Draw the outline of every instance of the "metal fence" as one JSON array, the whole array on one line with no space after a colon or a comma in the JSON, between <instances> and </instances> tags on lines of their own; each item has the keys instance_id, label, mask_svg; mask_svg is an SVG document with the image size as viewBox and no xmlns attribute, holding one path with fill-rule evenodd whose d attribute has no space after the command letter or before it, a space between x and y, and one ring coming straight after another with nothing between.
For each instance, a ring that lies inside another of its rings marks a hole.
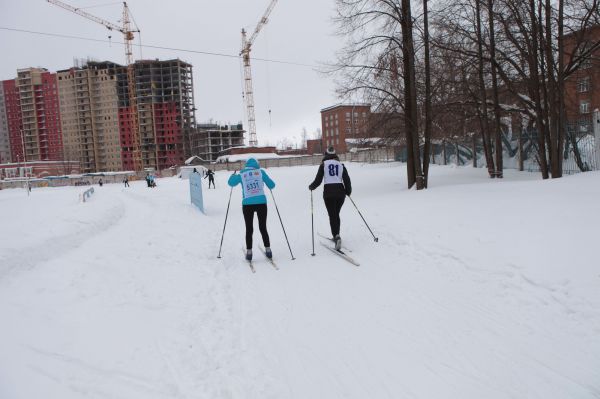
<instances>
[{"instance_id":1,"label":"metal fence","mask_svg":"<svg viewBox=\"0 0 600 399\"><path fill-rule=\"evenodd\" d=\"M589 115L567 125L563 154L563 174L572 174L584 171L600 170L600 113L596 111L593 115ZM510 132L503 134L504 169L520 169L532 172L540 172L539 158L539 147L536 129L523 129L520 135ZM434 140L432 144L431 162L437 164L450 164L461 165L472 164L479 167L485 167L486 163L483 148L480 137L472 137L453 140ZM402 155L400 160L405 160Z\"/></svg>"},{"instance_id":2,"label":"metal fence","mask_svg":"<svg viewBox=\"0 0 600 399\"><path fill-rule=\"evenodd\" d=\"M397 148L388 147L382 148L362 150L354 152L350 152L343 154L338 154L341 162L356 162L371 163L392 162L397 160ZM275 158L269 159L259 159L261 168L286 167L310 165L319 165L324 157L321 153L317 155L313 155ZM229 162L205 165L214 171L226 170L229 171L240 170L244 167L245 161Z\"/></svg>"}]
</instances>

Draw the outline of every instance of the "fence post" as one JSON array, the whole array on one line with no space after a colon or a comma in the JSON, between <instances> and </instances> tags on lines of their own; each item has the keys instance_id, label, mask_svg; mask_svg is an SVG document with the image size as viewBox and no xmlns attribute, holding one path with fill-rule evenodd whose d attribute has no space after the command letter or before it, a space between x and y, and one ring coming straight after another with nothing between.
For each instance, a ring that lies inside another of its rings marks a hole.
<instances>
[{"instance_id":1,"label":"fence post","mask_svg":"<svg viewBox=\"0 0 600 399\"><path fill-rule=\"evenodd\" d=\"M595 161L596 165L595 166L595 170L600 170L600 111L597 109L595 109L592 115L593 118L592 121L594 136L594 143Z\"/></svg>"}]
</instances>

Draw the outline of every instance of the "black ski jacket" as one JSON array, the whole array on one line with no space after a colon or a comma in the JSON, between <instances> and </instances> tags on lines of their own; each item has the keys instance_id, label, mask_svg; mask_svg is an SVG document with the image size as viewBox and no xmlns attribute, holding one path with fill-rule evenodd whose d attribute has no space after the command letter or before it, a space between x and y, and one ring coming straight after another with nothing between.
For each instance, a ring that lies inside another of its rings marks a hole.
<instances>
[{"instance_id":1,"label":"black ski jacket","mask_svg":"<svg viewBox=\"0 0 600 399\"><path fill-rule=\"evenodd\" d=\"M346 166L344 165L342 177L343 183L335 184L328 184L324 185L323 198L343 198L347 195L350 196L352 191L351 182ZM339 157L335 154L326 154L320 165L316 176L313 182L308 186L311 191L317 188L322 182L324 175L324 161L334 159L339 161Z\"/></svg>"}]
</instances>

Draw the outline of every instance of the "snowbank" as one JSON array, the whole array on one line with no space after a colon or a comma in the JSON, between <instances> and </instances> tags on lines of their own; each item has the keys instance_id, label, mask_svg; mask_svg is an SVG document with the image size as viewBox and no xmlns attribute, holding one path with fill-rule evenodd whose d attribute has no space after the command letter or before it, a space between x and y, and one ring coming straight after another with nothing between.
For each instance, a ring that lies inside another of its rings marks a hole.
<instances>
[{"instance_id":1,"label":"snowbank","mask_svg":"<svg viewBox=\"0 0 600 399\"><path fill-rule=\"evenodd\" d=\"M34 189L29 198L24 190L0 190L0 398L5 399L107 397L134 399L195 398L455 398L460 399L557 398L597 399L600 389L600 277L597 264L598 199L600 195L600 173L590 173L544 182L535 174L506 171L504 180L488 179L484 169L431 166L430 189L420 192L406 190L406 165L346 163L353 185L353 199L380 240L376 244L349 200L342 209L342 239L362 266L354 267L316 243L314 258L312 253L309 185L318 167L269 168L269 173L278 185L273 191L296 260L292 261L270 194L268 226L278 271L256 250L254 275L242 258L244 231L239 187L233 190L221 258L216 260L229 197L228 172L216 172L216 190L204 190L205 216L189 203L188 183L177 178L158 179L158 188L147 189L144 182L99 187L89 203L77 203L77 187ZM327 234L329 226L319 187L314 194L314 229Z\"/></svg>"}]
</instances>

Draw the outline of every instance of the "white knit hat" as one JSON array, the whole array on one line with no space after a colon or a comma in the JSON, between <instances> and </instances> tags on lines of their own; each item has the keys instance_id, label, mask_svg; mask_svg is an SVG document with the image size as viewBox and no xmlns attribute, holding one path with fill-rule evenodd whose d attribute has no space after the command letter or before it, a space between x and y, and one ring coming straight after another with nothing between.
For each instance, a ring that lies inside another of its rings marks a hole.
<instances>
[{"instance_id":1,"label":"white knit hat","mask_svg":"<svg viewBox=\"0 0 600 399\"><path fill-rule=\"evenodd\" d=\"M327 154L335 154L335 148L333 146L329 146L326 151Z\"/></svg>"}]
</instances>

